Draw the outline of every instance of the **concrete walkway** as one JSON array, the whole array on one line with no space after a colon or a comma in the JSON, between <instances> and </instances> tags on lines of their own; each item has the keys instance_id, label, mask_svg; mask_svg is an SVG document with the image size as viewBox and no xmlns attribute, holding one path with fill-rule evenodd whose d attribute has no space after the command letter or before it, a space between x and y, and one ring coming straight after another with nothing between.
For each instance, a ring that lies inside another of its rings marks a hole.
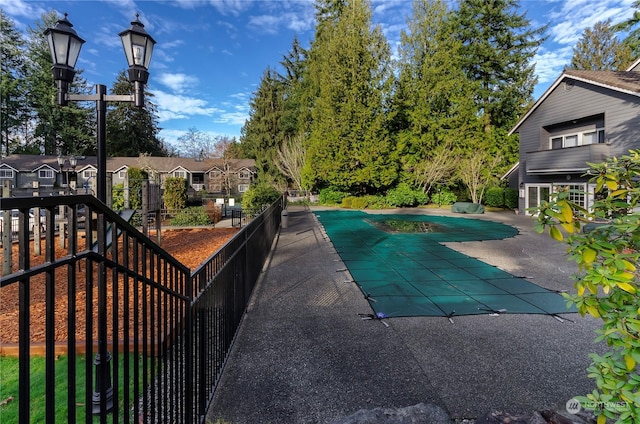
<instances>
[{"instance_id":1,"label":"concrete walkway","mask_svg":"<svg viewBox=\"0 0 640 424\"><path fill-rule=\"evenodd\" d=\"M423 402L435 404L445 409L453 419L476 418L496 409L521 414L565 404L571 397L592 391L594 383L585 376L589 353L596 349L593 342L597 321L574 314L563 315L564 323L545 315L456 316L453 324L446 318L428 317L363 320L358 314L372 312L356 284L346 282L351 277L310 209L290 206L288 228L282 229L255 291L218 386L208 417L213 422L220 418L225 423L328 423L362 409L405 407ZM450 247L550 289L573 291L570 275L575 271L575 265L566 261L565 246L533 231L533 219L507 212L478 215L454 215L461 218L490 219L518 227L520 234L512 239L479 242L447 243ZM446 210L410 209L380 212L451 214Z\"/></svg>"}]
</instances>

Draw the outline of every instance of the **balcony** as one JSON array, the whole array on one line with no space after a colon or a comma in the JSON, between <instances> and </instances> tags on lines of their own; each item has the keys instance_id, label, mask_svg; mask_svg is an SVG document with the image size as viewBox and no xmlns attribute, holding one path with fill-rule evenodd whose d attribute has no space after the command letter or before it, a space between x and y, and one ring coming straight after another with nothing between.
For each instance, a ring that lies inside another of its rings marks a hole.
<instances>
[{"instance_id":1,"label":"balcony","mask_svg":"<svg viewBox=\"0 0 640 424\"><path fill-rule=\"evenodd\" d=\"M561 149L548 150L531 152L526 153L526 173L542 175L547 174L564 174L584 172L588 169L587 162L594 163L598 163L603 161L610 156L610 146L607 144L592 144L588 145Z\"/></svg>"}]
</instances>

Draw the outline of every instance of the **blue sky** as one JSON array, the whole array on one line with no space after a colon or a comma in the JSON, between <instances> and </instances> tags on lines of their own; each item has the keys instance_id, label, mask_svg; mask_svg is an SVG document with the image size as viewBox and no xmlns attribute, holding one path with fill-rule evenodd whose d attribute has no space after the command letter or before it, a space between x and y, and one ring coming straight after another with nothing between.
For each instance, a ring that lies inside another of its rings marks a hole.
<instances>
[{"instance_id":1,"label":"blue sky","mask_svg":"<svg viewBox=\"0 0 640 424\"><path fill-rule=\"evenodd\" d=\"M77 65L90 84L112 85L118 72L127 67L118 33L127 28L137 12L146 29L157 42L150 68L149 90L154 94L160 117L161 137L172 144L191 127L214 136L239 136L249 111L249 102L267 67L279 69L279 62L290 49L294 35L307 48L315 30L313 0L190 0L172 1L134 0L1 0L0 6L22 32L33 26L43 13L54 8L61 16L65 11L80 36L86 40ZM572 48L585 29L610 17L614 24L631 16L633 0L520 0L520 7L535 27L549 23L547 42L539 49L535 62L539 81L534 94L537 99L551 85L571 58ZM411 13L411 0L373 0L373 21L380 24L394 52L398 45L400 31L406 28L406 17Z\"/></svg>"}]
</instances>

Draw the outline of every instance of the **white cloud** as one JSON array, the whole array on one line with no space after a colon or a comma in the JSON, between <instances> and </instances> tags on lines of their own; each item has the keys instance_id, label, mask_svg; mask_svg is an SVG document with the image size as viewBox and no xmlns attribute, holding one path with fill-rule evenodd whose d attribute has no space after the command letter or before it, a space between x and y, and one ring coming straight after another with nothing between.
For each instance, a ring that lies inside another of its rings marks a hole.
<instances>
[{"instance_id":1,"label":"white cloud","mask_svg":"<svg viewBox=\"0 0 640 424\"><path fill-rule=\"evenodd\" d=\"M546 15L553 24L549 27L548 32L551 41L560 44L567 44L574 45L581 37L585 29L593 27L597 22L611 19L612 23L614 24L629 18L633 14L632 3L633 0L565 0L563 3L554 3L562 5L558 8L553 8Z\"/></svg>"},{"instance_id":2,"label":"white cloud","mask_svg":"<svg viewBox=\"0 0 640 424\"><path fill-rule=\"evenodd\" d=\"M250 0L209 0L209 3L213 6L223 15L229 15L238 16L244 11L248 10L252 6L253 2Z\"/></svg>"},{"instance_id":3,"label":"white cloud","mask_svg":"<svg viewBox=\"0 0 640 424\"><path fill-rule=\"evenodd\" d=\"M37 4L29 1L21 0L2 0L2 8L3 12L10 16L15 17L19 17L32 19L46 13L46 9L37 6Z\"/></svg>"},{"instance_id":4,"label":"white cloud","mask_svg":"<svg viewBox=\"0 0 640 424\"><path fill-rule=\"evenodd\" d=\"M204 116L212 116L218 109L208 106L206 100L199 99L182 95L178 95L156 90L151 90L154 96L154 101L158 107L158 115L161 122L173 119L185 119L191 116L197 115Z\"/></svg>"},{"instance_id":5,"label":"white cloud","mask_svg":"<svg viewBox=\"0 0 640 424\"><path fill-rule=\"evenodd\" d=\"M541 49L534 58L535 66L535 71L541 85L554 81L561 73L565 66L570 62L573 50L573 46L567 46L552 50Z\"/></svg>"},{"instance_id":6,"label":"white cloud","mask_svg":"<svg viewBox=\"0 0 640 424\"><path fill-rule=\"evenodd\" d=\"M157 77L153 77L161 84L165 86L170 89L174 92L183 92L197 85L199 81L197 77L192 76L181 73L160 73Z\"/></svg>"}]
</instances>

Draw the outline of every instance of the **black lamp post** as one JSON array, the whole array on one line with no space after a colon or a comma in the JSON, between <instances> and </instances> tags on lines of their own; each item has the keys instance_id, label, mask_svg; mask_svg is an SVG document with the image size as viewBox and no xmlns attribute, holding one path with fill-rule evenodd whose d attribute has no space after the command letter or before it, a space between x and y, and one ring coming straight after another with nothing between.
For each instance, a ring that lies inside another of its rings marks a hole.
<instances>
[{"instance_id":1,"label":"black lamp post","mask_svg":"<svg viewBox=\"0 0 640 424\"><path fill-rule=\"evenodd\" d=\"M136 107L144 107L144 88L149 76L148 70L155 41L145 30L137 15L130 28L119 33L129 66L129 80L134 83L134 95L106 95L106 86L97 84L95 95L71 94L67 91L75 75L75 66L84 40L79 37L68 20L66 12L64 18L58 21L55 28L48 28L44 33L47 37L53 63L52 72L57 85L57 103L62 106L68 105L68 101L96 101L97 139L97 199L106 204L107 193L106 180L106 105L107 101L122 102L133 102ZM93 402L92 413L103 414L113 410L113 389L111 382L110 360L111 356L107 349L107 314L106 267L102 261L98 266L98 352L93 360L96 367L96 390L93 394ZM106 233L106 228L100 229L100 222L98 226L99 233Z\"/></svg>"},{"instance_id":2,"label":"black lamp post","mask_svg":"<svg viewBox=\"0 0 640 424\"><path fill-rule=\"evenodd\" d=\"M96 85L96 95L69 94L68 89L75 75L75 67L82 45L85 41L79 37L65 14L64 18L58 21L55 28L48 28L44 33L47 37L53 62L52 71L54 79L57 84L57 103L62 106L67 105L69 101L96 101L97 129L97 197L101 202L106 202L106 101L132 102L138 107L144 107L144 86L148 80L149 75L148 70L154 46L156 42L145 30L137 15L130 28L119 33L128 63L129 68L128 72L129 80L134 83L134 95L106 95L106 86L100 84Z\"/></svg>"}]
</instances>

